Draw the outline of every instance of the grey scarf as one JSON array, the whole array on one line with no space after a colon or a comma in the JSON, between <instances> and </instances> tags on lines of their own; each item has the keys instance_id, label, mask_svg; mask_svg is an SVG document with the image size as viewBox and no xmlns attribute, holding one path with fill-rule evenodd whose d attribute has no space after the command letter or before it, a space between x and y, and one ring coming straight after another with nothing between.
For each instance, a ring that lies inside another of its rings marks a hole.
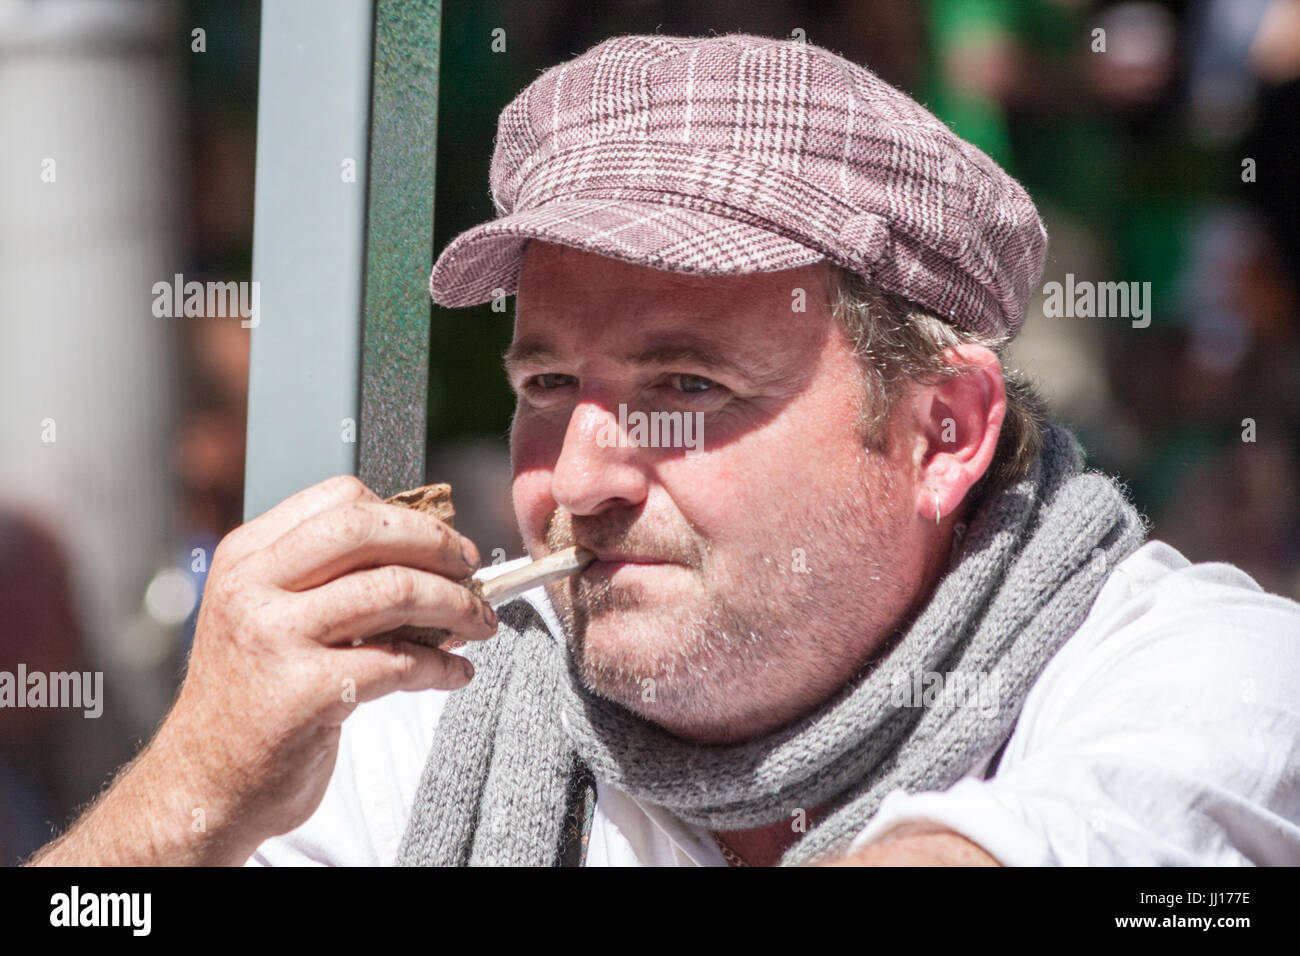
<instances>
[{"instance_id":1,"label":"grey scarf","mask_svg":"<svg viewBox=\"0 0 1300 956\"><path fill-rule=\"evenodd\" d=\"M810 862L842 851L872 818L884 796L897 788L910 792L947 789L1009 736L1027 693L1051 657L1081 624L1111 569L1144 541L1145 525L1117 485L1099 473L1081 473L1083 453L1068 431L1048 429L1043 452L1026 480L984 494L943 578L926 605L882 662L811 713L764 737L732 746L691 744L585 689L574 674L569 654L530 605L520 599L502 609L500 633L469 651L477 669L474 683L447 700L398 855L398 865L557 865L572 808L575 776L589 768L601 779L635 798L666 808L686 822L719 832L795 820L800 809L830 808L784 855L782 865ZM960 694L929 695L922 706L899 706L899 675L941 674L951 687L965 677L998 689L993 706L975 706Z\"/></svg>"}]
</instances>

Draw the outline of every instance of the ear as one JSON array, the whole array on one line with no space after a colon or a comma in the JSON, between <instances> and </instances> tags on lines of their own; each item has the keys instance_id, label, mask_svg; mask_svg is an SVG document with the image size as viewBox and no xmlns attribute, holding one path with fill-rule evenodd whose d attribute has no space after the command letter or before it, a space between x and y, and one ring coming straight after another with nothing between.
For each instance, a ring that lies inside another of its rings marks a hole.
<instances>
[{"instance_id":1,"label":"ear","mask_svg":"<svg viewBox=\"0 0 1300 956\"><path fill-rule=\"evenodd\" d=\"M920 385L912 398L916 429L913 460L916 494L915 505L918 515L933 523L938 516L951 517L959 508L972 486L984 475L992 462L1006 410L1005 386L1000 361L992 351L982 346L968 344L949 348L944 354L952 364L969 370L938 385Z\"/></svg>"}]
</instances>

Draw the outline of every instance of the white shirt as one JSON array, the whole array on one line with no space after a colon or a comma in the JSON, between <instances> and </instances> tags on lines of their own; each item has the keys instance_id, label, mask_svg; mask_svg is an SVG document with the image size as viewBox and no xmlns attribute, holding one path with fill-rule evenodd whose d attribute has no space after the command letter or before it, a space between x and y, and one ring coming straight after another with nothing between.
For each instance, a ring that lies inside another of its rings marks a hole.
<instances>
[{"instance_id":1,"label":"white shirt","mask_svg":"<svg viewBox=\"0 0 1300 956\"><path fill-rule=\"evenodd\" d=\"M994 775L984 780L993 752L981 758L965 777L943 792L891 793L850 848L856 850L887 838L899 827L938 827L963 835L1005 865L1063 865L1300 864L1300 604L1264 592L1248 575L1228 564L1191 564L1171 546L1152 540L1115 567L1080 628L1053 657L1031 689ZM337 764L320 808L301 827L262 843L247 865L393 865L447 691L400 692L360 705L343 726ZM640 803L599 778L586 866L724 866L724 861L708 833L680 821L663 808ZM554 613L541 588L526 596L558 635ZM501 574L523 560L489 570Z\"/></svg>"}]
</instances>

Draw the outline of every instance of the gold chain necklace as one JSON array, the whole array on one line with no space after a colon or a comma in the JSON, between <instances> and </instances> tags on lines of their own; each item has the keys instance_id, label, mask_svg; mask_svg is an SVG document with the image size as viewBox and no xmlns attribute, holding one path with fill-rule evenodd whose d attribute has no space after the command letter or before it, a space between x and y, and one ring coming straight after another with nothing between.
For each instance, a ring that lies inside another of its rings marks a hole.
<instances>
[{"instance_id":1,"label":"gold chain necklace","mask_svg":"<svg viewBox=\"0 0 1300 956\"><path fill-rule=\"evenodd\" d=\"M714 841L728 865L734 867L748 867L751 865L742 858L729 847L715 831L711 835Z\"/></svg>"}]
</instances>

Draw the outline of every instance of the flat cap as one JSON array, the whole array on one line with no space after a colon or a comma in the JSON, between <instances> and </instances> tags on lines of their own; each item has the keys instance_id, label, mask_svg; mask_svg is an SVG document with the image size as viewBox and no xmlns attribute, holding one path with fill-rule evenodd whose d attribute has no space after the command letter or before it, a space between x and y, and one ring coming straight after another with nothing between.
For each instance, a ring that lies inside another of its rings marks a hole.
<instances>
[{"instance_id":1,"label":"flat cap","mask_svg":"<svg viewBox=\"0 0 1300 956\"><path fill-rule=\"evenodd\" d=\"M542 74L502 111L489 177L498 217L458 235L436 260L430 279L431 297L444 306L474 305L516 291L522 251L529 238L552 242L640 265L683 273L729 275L780 270L828 259L966 329L986 334L1015 333L1022 324L1029 296L1041 277L1048 237L1027 191L988 156L960 138L921 105L870 71L810 43L739 35L689 39L655 35L615 37Z\"/></svg>"}]
</instances>

